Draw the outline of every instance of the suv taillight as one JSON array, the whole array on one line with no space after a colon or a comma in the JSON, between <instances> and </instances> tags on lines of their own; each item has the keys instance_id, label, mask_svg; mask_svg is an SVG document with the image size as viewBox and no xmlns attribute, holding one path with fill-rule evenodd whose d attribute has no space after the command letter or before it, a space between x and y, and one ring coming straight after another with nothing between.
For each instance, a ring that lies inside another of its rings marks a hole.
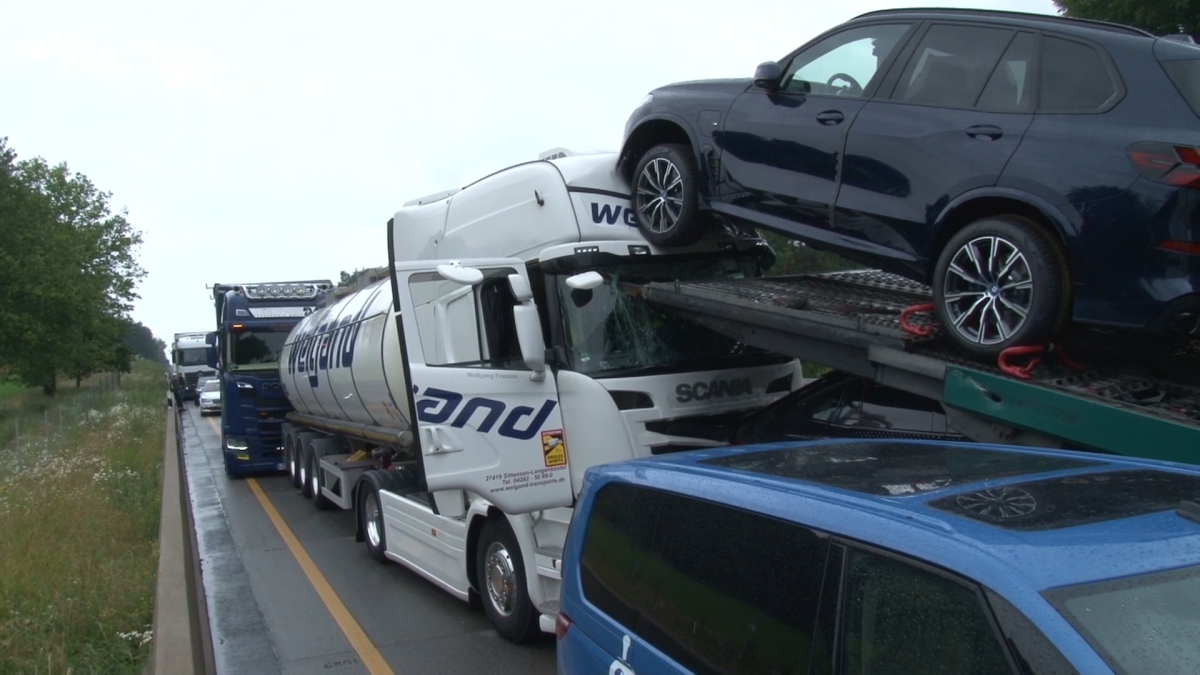
<instances>
[{"instance_id":1,"label":"suv taillight","mask_svg":"<svg viewBox=\"0 0 1200 675\"><path fill-rule=\"evenodd\" d=\"M565 636L572 624L571 619L560 609L556 617L555 628L556 640L563 640Z\"/></svg>"},{"instance_id":2,"label":"suv taillight","mask_svg":"<svg viewBox=\"0 0 1200 675\"><path fill-rule=\"evenodd\" d=\"M1179 146L1158 142L1142 142L1130 146L1127 151L1127 155L1140 175L1150 180L1180 187L1200 188L1200 149L1189 146Z\"/></svg>"}]
</instances>

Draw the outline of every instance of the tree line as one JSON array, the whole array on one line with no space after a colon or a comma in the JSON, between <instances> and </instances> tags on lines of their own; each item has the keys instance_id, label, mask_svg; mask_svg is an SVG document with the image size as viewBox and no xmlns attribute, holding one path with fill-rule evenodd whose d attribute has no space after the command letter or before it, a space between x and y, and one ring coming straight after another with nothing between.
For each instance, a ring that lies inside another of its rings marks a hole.
<instances>
[{"instance_id":1,"label":"tree line","mask_svg":"<svg viewBox=\"0 0 1200 675\"><path fill-rule=\"evenodd\" d=\"M78 381L94 373L112 370L128 372L136 355L165 364L165 342L154 337L149 328L129 318L137 284L146 274L137 262L136 249L142 242L141 234L129 223L125 209L115 213L109 203L112 193L100 191L85 175L71 171L65 162L53 165L40 157L19 160L6 137L0 137L0 379L15 380L54 396L61 375Z\"/></svg>"},{"instance_id":2,"label":"tree line","mask_svg":"<svg viewBox=\"0 0 1200 675\"><path fill-rule=\"evenodd\" d=\"M1070 17L1105 21L1130 25L1158 35L1181 33L1195 37L1200 31L1200 0L1054 0L1055 4L1063 15Z\"/></svg>"}]
</instances>

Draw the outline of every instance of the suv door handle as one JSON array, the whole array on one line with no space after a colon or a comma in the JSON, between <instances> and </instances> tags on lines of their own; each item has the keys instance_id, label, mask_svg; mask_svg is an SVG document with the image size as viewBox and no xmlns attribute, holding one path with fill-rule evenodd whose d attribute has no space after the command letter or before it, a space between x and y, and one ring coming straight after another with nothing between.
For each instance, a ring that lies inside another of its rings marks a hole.
<instances>
[{"instance_id":1,"label":"suv door handle","mask_svg":"<svg viewBox=\"0 0 1200 675\"><path fill-rule=\"evenodd\" d=\"M817 121L824 125L840 124L844 119L844 115L839 111L834 110L819 113L816 117Z\"/></svg>"},{"instance_id":2,"label":"suv door handle","mask_svg":"<svg viewBox=\"0 0 1200 675\"><path fill-rule=\"evenodd\" d=\"M973 138L980 140L994 140L1000 138L1003 134L1003 130L997 126L991 125L976 125L966 129L966 133Z\"/></svg>"}]
</instances>

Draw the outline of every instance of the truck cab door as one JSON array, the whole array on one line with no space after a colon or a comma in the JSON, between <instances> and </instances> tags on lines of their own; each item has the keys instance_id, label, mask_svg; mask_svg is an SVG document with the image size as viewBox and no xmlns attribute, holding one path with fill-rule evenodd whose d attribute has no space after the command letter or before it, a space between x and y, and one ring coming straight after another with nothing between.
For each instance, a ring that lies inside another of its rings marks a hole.
<instances>
[{"instance_id":1,"label":"truck cab door","mask_svg":"<svg viewBox=\"0 0 1200 675\"><path fill-rule=\"evenodd\" d=\"M511 515L573 504L565 437L554 375L546 367L542 326L523 262L517 259L475 259L458 262L445 260L396 263L392 290L400 311L410 407L415 412L414 437L426 490L432 494L439 513L456 516L463 499L439 498L446 491L467 490L478 494Z\"/></svg>"}]
</instances>

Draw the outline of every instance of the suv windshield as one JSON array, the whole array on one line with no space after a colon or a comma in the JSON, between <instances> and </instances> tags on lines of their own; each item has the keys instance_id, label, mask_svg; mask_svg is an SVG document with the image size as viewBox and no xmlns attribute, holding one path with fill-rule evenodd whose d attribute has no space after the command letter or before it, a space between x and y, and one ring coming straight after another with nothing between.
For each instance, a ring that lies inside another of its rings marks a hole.
<instances>
[{"instance_id":1,"label":"suv windshield","mask_svg":"<svg viewBox=\"0 0 1200 675\"><path fill-rule=\"evenodd\" d=\"M657 259L592 267L605 278L604 284L592 290L571 289L566 283L567 278L581 271L554 275L560 306L570 369L595 377L601 373L610 376L628 375L632 371L681 371L711 368L742 367L786 362L790 358L745 345L620 290L620 285L671 281L739 278L759 276L758 262L752 254L728 255L667 262Z\"/></svg>"},{"instance_id":2,"label":"suv windshield","mask_svg":"<svg viewBox=\"0 0 1200 675\"><path fill-rule=\"evenodd\" d=\"M248 329L230 334L230 345L232 369L262 369L276 366L282 349L290 331L264 328Z\"/></svg>"},{"instance_id":3,"label":"suv windshield","mask_svg":"<svg viewBox=\"0 0 1200 675\"><path fill-rule=\"evenodd\" d=\"M1200 606L1200 565L1187 568L1065 588L1046 592L1047 599L1066 617L1116 672L1140 675L1193 672L1200 659Z\"/></svg>"}]
</instances>

